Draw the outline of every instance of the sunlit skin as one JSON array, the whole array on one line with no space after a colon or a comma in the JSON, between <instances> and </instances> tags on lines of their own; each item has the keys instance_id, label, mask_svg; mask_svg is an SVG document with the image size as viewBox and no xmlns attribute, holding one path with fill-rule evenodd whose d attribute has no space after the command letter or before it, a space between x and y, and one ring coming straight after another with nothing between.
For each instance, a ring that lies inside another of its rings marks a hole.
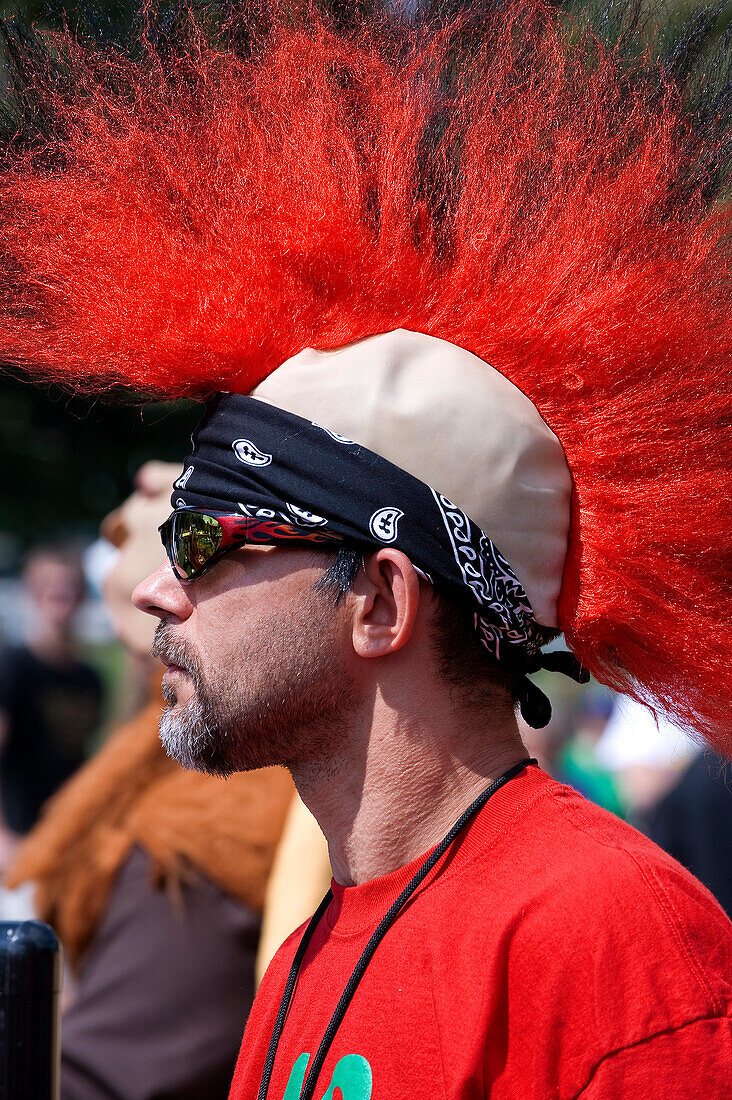
<instances>
[{"instance_id":1,"label":"sunlit skin","mask_svg":"<svg viewBox=\"0 0 732 1100\"><path fill-rule=\"evenodd\" d=\"M251 698L273 698L300 658L307 663L324 653L323 681L333 677L334 657L337 670L335 681L324 685L333 701L346 703L347 716L338 723L313 721L293 735L291 729L281 729L269 763L287 763L302 797L326 835L335 878L344 885L363 882L385 874L414 859L437 842L463 810L490 781L525 755L508 693L496 695L489 714L467 710L441 680L429 640L434 601L431 587L421 580L406 556L390 546L368 556L351 593L335 608L331 594L312 591L325 566L310 550L277 547L241 549L224 557L208 574L191 584L182 584L165 564L135 589L135 605L160 619L171 643L183 643L195 657L209 691L220 694L242 689ZM195 681L183 670L171 667L165 677L174 697L173 714L195 701ZM247 748L235 730L225 745L246 765ZM250 736L258 733L256 713Z\"/></svg>"},{"instance_id":2,"label":"sunlit skin","mask_svg":"<svg viewBox=\"0 0 732 1100\"><path fill-rule=\"evenodd\" d=\"M184 584L177 580L166 563L134 590L133 601L136 606L175 626L176 637L192 647L204 668L214 670L229 667L239 651L238 641L243 634L256 632L265 659L267 650L267 622L271 608L295 606L302 592L309 592L322 572L322 567L314 564L312 552L289 549L277 551L272 547L252 547L226 555L209 573L193 583ZM193 689L191 678L184 669L172 664L166 672L163 680L174 686L178 704L184 704L190 699Z\"/></svg>"}]
</instances>

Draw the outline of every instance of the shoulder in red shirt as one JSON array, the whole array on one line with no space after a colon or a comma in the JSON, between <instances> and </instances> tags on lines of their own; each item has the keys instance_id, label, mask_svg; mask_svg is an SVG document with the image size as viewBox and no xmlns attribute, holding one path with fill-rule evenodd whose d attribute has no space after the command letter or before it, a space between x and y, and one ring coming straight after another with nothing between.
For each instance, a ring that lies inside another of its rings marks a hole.
<instances>
[{"instance_id":1,"label":"shoulder in red shirt","mask_svg":"<svg viewBox=\"0 0 732 1100\"><path fill-rule=\"evenodd\" d=\"M532 766L496 793L413 897L377 949L334 1040L317 1084L315 1100L469 1100L490 1096L490 1100L717 1100L727 1096L732 1062L732 924L708 892L694 878L641 834ZM307 1067L366 942L386 910L422 862L423 857L392 874L353 888L334 887L334 898L307 950L276 1058L268 1100L297 1100ZM302 928L284 944L266 974L247 1027L231 1091L231 1100L255 1100L274 1021Z\"/></svg>"}]
</instances>

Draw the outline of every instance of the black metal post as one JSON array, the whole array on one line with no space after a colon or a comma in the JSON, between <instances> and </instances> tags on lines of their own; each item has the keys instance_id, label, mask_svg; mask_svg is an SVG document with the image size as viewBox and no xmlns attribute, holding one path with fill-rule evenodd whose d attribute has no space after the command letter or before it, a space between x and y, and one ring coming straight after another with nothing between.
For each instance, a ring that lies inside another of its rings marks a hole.
<instances>
[{"instance_id":1,"label":"black metal post","mask_svg":"<svg viewBox=\"0 0 732 1100\"><path fill-rule=\"evenodd\" d=\"M59 1100L59 1055L60 1049L59 1002L62 974L62 951L58 940L51 927L39 921L0 922L0 1100Z\"/></svg>"}]
</instances>

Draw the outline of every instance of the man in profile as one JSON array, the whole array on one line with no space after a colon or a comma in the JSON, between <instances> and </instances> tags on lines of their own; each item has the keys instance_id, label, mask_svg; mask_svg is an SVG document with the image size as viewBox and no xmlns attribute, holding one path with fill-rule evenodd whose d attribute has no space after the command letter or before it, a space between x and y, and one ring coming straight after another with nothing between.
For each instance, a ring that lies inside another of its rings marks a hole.
<instances>
[{"instance_id":1,"label":"man in profile","mask_svg":"<svg viewBox=\"0 0 732 1100\"><path fill-rule=\"evenodd\" d=\"M197 432L184 487L173 492L176 509L162 529L170 560L136 590L135 603L160 619L154 651L167 665L161 735L168 752L187 766L224 775L276 763L286 766L328 839L335 883L310 926L289 938L265 976L245 1035L231 1097L313 1095L313 1088L339 1087L346 1098L429 1096L441 1081L446 1096L485 1095L494 1098L632 1096L652 1077L653 1096L722 1097L731 1048L729 964L732 928L704 888L640 834L548 777L527 759L514 716L517 703L529 722L541 722L541 701L514 668L485 653L487 640L507 648L520 620L527 644L554 625L562 558L550 565L568 521L569 479L559 443L522 393L469 353L428 336L398 330L328 353L305 351L287 362L246 397L228 395L215 404ZM429 469L450 425L472 441L482 480L440 452L441 488L432 495L413 473ZM477 577L515 621L503 632L493 618L476 631L486 604L456 598L450 554L472 589ZM287 522L287 503L303 473L311 492L296 524ZM512 568L483 534L487 515L503 547L513 541ZM446 370L452 384L440 403L430 388ZM522 470L521 481L504 493L503 470ZM343 382L337 394L326 385L334 369ZM384 430L399 410L400 432ZM335 548L308 541L316 531ZM247 452L242 466L240 432L246 433Z\"/></svg>"},{"instance_id":2,"label":"man in profile","mask_svg":"<svg viewBox=\"0 0 732 1100\"><path fill-rule=\"evenodd\" d=\"M670 711L678 721L728 746L732 651L721 622L729 600L730 224L723 151L730 117L713 97L715 55L704 53L704 87L682 87L694 66L640 66L537 1L468 10L452 25L339 25L289 10L252 37L236 23L209 33L190 23L175 44L162 24L129 59L61 38L39 80L46 92L43 141L10 151L0 199L10 304L0 322L0 354L92 390L114 381L160 395L221 392L208 405L161 531L169 560L137 589L136 604L161 620L154 650L167 664L162 742L185 765L221 774L282 763L327 836L335 883L308 928L292 935L269 967L248 1024L231 1095L236 1100L478 1098L497 1100L695 1100L725 1096L730 1058L730 923L708 892L645 838L551 779L526 757L514 715L541 727L550 705L529 676L540 667L584 679L583 665L605 683ZM561 630L572 654L547 649Z\"/></svg>"}]
</instances>

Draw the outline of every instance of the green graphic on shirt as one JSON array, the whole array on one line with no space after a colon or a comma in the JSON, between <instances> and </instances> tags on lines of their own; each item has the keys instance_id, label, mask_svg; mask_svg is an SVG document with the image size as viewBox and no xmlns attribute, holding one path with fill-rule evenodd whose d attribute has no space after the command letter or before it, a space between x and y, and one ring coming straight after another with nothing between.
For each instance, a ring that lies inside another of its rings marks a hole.
<instances>
[{"instance_id":1,"label":"green graphic on shirt","mask_svg":"<svg viewBox=\"0 0 732 1100\"><path fill-rule=\"evenodd\" d=\"M329 1087L321 1100L371 1100L372 1090L372 1072L369 1062L361 1055L351 1054L341 1058L335 1066ZM305 1077L310 1055L305 1052L299 1056L292 1069L283 1100L299 1100ZM340 1097L335 1096L336 1089L340 1090Z\"/></svg>"}]
</instances>

